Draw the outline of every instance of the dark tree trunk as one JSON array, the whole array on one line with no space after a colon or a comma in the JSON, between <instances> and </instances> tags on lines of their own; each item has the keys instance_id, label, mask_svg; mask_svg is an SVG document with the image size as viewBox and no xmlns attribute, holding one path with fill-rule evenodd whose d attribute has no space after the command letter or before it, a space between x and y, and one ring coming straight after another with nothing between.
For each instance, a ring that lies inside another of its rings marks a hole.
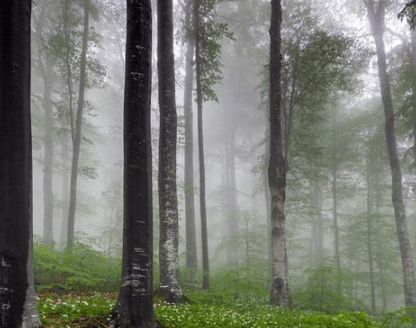
<instances>
[{"instance_id":1,"label":"dark tree trunk","mask_svg":"<svg viewBox=\"0 0 416 328\"><path fill-rule=\"evenodd\" d=\"M201 84L201 68L200 45L200 18L199 16L200 0L195 0L194 6L195 36L195 54L196 76L196 90L197 98L198 120L198 140L199 162L200 186L200 207L201 223L202 251L203 277L202 286L205 290L209 288L209 266L208 243L207 220L206 212L205 181L204 147L203 138L203 123L202 112L203 102Z\"/></svg>"},{"instance_id":2,"label":"dark tree trunk","mask_svg":"<svg viewBox=\"0 0 416 328\"><path fill-rule=\"evenodd\" d=\"M174 65L173 40L172 0L158 0L158 70L159 92L160 124L159 151L159 176L158 180L159 186L160 232L159 260L160 270L160 284L158 292L163 294L168 302L180 302L182 299L182 292L179 280L179 266L178 243L179 234L178 223L178 209L176 175L177 118L175 95L175 78Z\"/></svg>"},{"instance_id":3,"label":"dark tree trunk","mask_svg":"<svg viewBox=\"0 0 416 328\"><path fill-rule=\"evenodd\" d=\"M189 282L194 283L197 266L197 249L196 242L195 213L194 166L193 157L194 153L193 138L193 110L192 106L193 100L193 79L195 43L193 33L190 32L187 39L187 45L185 69L184 107L185 121L185 162L184 166L185 192L185 210L186 232L186 266L189 270ZM192 13L192 1L188 0L186 4L186 25L189 30L193 30L192 25L193 20Z\"/></svg>"},{"instance_id":4,"label":"dark tree trunk","mask_svg":"<svg viewBox=\"0 0 416 328\"><path fill-rule=\"evenodd\" d=\"M375 43L378 62L378 69L381 95L384 109L385 119L385 132L387 151L390 164L392 179L392 200L394 209L398 239L400 247L401 257L403 270L404 292L405 302L406 306L412 306L416 305L416 290L413 261L411 251L411 246L408 233L402 187L402 177L399 158L397 150L395 133L393 104L391 94L391 89L387 69L385 49L383 37L385 30L385 11L388 1L384 0L379 0L377 7L374 0L364 0L371 29Z\"/></svg>"},{"instance_id":5,"label":"dark tree trunk","mask_svg":"<svg viewBox=\"0 0 416 328\"><path fill-rule=\"evenodd\" d=\"M31 41L31 1L25 0L4 2L0 11L0 145L0 254L0 326L4 328L29 327L40 327L39 317L37 313L33 274L32 247L32 160L31 137L30 101Z\"/></svg>"},{"instance_id":6,"label":"dark tree trunk","mask_svg":"<svg viewBox=\"0 0 416 328\"><path fill-rule=\"evenodd\" d=\"M272 283L270 303L275 305L284 306L290 306L290 302L288 275L288 262L286 249L285 232L285 217L284 210L286 179L285 160L284 160L282 136L281 107L281 37L280 30L282 18L282 13L281 0L271 0L270 52L270 150L270 157L268 171L268 177L271 199L271 241L272 263Z\"/></svg>"},{"instance_id":7,"label":"dark tree trunk","mask_svg":"<svg viewBox=\"0 0 416 328\"><path fill-rule=\"evenodd\" d=\"M60 244L64 249L67 242L67 237L68 217L69 195L69 185L70 175L69 168L66 166L69 161L69 143L68 136L63 132L60 137L60 143L62 166L62 212L61 229L61 233Z\"/></svg>"},{"instance_id":8,"label":"dark tree trunk","mask_svg":"<svg viewBox=\"0 0 416 328\"><path fill-rule=\"evenodd\" d=\"M89 0L83 0L84 8L84 25L82 41L82 45L80 63L80 78L77 109L75 120L75 127L72 131L72 146L73 144L70 185L70 194L68 214L67 243L67 247L70 247L74 243L75 223L76 202L77 190L78 169L82 130L82 118L84 106L84 101L86 78L86 57L88 45L89 15Z\"/></svg>"},{"instance_id":9,"label":"dark tree trunk","mask_svg":"<svg viewBox=\"0 0 416 328\"><path fill-rule=\"evenodd\" d=\"M122 279L117 306L117 324L122 328L153 328L152 278L153 244L152 197L152 162L151 139L151 77L152 17L150 0L127 1L127 26L126 49L124 115L124 211Z\"/></svg>"}]
</instances>

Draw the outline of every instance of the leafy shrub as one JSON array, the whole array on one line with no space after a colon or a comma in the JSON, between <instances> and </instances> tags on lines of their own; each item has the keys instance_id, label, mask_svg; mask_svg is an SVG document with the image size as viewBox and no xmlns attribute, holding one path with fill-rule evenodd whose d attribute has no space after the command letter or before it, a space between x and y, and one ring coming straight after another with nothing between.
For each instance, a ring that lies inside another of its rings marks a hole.
<instances>
[{"instance_id":1,"label":"leafy shrub","mask_svg":"<svg viewBox=\"0 0 416 328\"><path fill-rule=\"evenodd\" d=\"M117 291L120 285L121 269L121 260L110 257L99 251L93 250L91 246L81 243L75 243L68 251L58 251L52 246L37 242L34 242L34 256L35 284L39 288L44 288L85 289L101 291Z\"/></svg>"}]
</instances>

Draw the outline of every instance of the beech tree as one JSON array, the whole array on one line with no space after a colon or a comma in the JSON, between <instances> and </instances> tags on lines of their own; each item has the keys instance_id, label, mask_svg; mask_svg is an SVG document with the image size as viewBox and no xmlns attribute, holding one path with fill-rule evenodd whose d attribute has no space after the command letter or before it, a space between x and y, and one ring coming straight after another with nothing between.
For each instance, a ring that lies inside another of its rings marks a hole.
<instances>
[{"instance_id":1,"label":"beech tree","mask_svg":"<svg viewBox=\"0 0 416 328\"><path fill-rule=\"evenodd\" d=\"M271 0L270 52L270 91L269 95L270 99L270 145L268 174L268 178L271 200L271 244L272 266L272 282L270 303L281 306L290 306L290 301L288 275L288 265L285 236L285 216L284 211L286 180L285 160L284 159L282 134L281 111L281 38L280 30L282 19L282 8L280 0Z\"/></svg>"},{"instance_id":2,"label":"beech tree","mask_svg":"<svg viewBox=\"0 0 416 328\"><path fill-rule=\"evenodd\" d=\"M127 4L127 28L124 109L124 213L122 279L117 306L116 324L123 328L153 328L152 276L153 244L152 197L152 170L150 113L151 109L151 65L152 17L150 0L133 1L129 0Z\"/></svg>"},{"instance_id":3,"label":"beech tree","mask_svg":"<svg viewBox=\"0 0 416 328\"><path fill-rule=\"evenodd\" d=\"M158 65L160 124L159 151L159 175L158 179L159 189L160 232L159 253L160 275L160 282L159 293L163 294L168 302L179 302L182 298L182 292L179 280L179 265L178 242L179 235L178 218L178 208L176 174L177 119L175 92L175 79L173 45L173 19L172 0L159 0L157 5L158 9Z\"/></svg>"},{"instance_id":4,"label":"beech tree","mask_svg":"<svg viewBox=\"0 0 416 328\"><path fill-rule=\"evenodd\" d=\"M37 312L34 285L32 247L32 159L31 136L30 100L31 56L31 0L26 0L4 2L0 11L0 140L0 269L0 326L5 328L28 327L40 327L39 318Z\"/></svg>"},{"instance_id":5,"label":"beech tree","mask_svg":"<svg viewBox=\"0 0 416 328\"><path fill-rule=\"evenodd\" d=\"M387 68L385 48L383 37L386 29L385 22L385 10L390 1L384 0L375 1L373 0L364 0L371 29L372 34L375 42L381 95L384 110L385 122L385 132L387 151L391 169L392 187L392 199L399 243L403 270L404 292L406 306L412 306L416 305L416 287L413 261L411 251L411 245L408 232L402 186L402 176L396 142L394 113L389 76L387 72Z\"/></svg>"}]
</instances>

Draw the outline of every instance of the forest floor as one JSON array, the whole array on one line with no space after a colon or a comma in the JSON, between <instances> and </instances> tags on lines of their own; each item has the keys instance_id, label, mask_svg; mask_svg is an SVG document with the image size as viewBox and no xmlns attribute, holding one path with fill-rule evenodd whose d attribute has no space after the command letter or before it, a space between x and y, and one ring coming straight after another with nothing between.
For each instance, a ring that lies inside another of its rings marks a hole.
<instances>
[{"instance_id":1,"label":"forest floor","mask_svg":"<svg viewBox=\"0 0 416 328\"><path fill-rule=\"evenodd\" d=\"M243 300L231 303L212 299L207 301L206 297L202 299L198 296L184 304L174 305L156 300L154 304L155 316L161 328L167 327L188 328L210 327L231 328L310 327L340 327L344 328L353 327L363 328L382 327L414 327L411 321L406 320L407 316L400 314L375 320L375 318L362 312L349 312L343 311L335 313L290 309L284 309L270 306L261 302L254 302ZM103 292L97 293L86 290L42 290L38 292L38 306L42 327L47 328L110 328L110 314L117 298L117 293ZM196 295L192 293L191 297Z\"/></svg>"}]
</instances>

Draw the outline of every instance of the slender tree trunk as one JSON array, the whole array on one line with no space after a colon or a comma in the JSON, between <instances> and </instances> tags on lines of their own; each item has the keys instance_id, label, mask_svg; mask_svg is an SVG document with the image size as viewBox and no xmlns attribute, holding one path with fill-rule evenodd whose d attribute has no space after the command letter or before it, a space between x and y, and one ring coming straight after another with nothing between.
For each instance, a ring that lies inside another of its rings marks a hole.
<instances>
[{"instance_id":1,"label":"slender tree trunk","mask_svg":"<svg viewBox=\"0 0 416 328\"><path fill-rule=\"evenodd\" d=\"M73 147L71 168L70 189L70 194L68 216L67 241L67 247L70 247L74 243L76 202L77 190L78 168L80 151L82 130L82 118L84 106L84 101L86 78L86 57L88 46L89 15L89 0L84 0L84 24L81 53L80 66L80 78L78 98L78 102L75 121L75 129L72 133L72 143Z\"/></svg>"},{"instance_id":2,"label":"slender tree trunk","mask_svg":"<svg viewBox=\"0 0 416 328\"><path fill-rule=\"evenodd\" d=\"M226 251L226 257L227 263L237 267L238 265L238 246L237 242L238 230L238 217L239 219L238 211L235 170L235 124L229 113L228 115L224 107L224 130L227 134L227 141L224 145L225 153L225 174L226 186L225 190L226 194L224 198L227 202L225 203L227 216L227 232L230 243L229 241Z\"/></svg>"},{"instance_id":3,"label":"slender tree trunk","mask_svg":"<svg viewBox=\"0 0 416 328\"><path fill-rule=\"evenodd\" d=\"M371 165L370 160L371 162L371 157L370 152L367 156L366 160L367 190L367 215L366 219L367 223L367 244L369 263L370 284L371 296L371 302L373 312L376 308L375 295L374 272L373 263L372 234L372 228L371 219L372 215L371 206L371 194L372 188L370 174Z\"/></svg>"},{"instance_id":4,"label":"slender tree trunk","mask_svg":"<svg viewBox=\"0 0 416 328\"><path fill-rule=\"evenodd\" d=\"M284 210L286 179L285 161L283 151L282 133L281 110L281 39L280 30L282 18L282 13L281 0L271 0L270 54L270 158L268 170L268 176L271 199L271 225L272 273L272 285L270 303L281 306L290 306L291 302L289 293L288 270L288 262L286 249L285 232L285 217Z\"/></svg>"},{"instance_id":5,"label":"slender tree trunk","mask_svg":"<svg viewBox=\"0 0 416 328\"><path fill-rule=\"evenodd\" d=\"M392 200L394 209L398 239L400 247L401 257L403 270L404 292L405 302L406 306L412 306L416 305L416 288L413 261L411 251L411 246L408 233L402 187L402 177L399 158L397 150L395 133L393 104L391 94L391 89L387 69L385 49L383 37L385 30L385 9L388 3L386 0L380 0L376 9L375 0L364 0L367 10L368 17L376 47L381 95L384 109L385 119L385 131L387 150L392 176Z\"/></svg>"},{"instance_id":6,"label":"slender tree trunk","mask_svg":"<svg viewBox=\"0 0 416 328\"><path fill-rule=\"evenodd\" d=\"M199 162L200 186L200 207L201 223L202 245L203 278L202 285L204 289L209 289L209 266L208 243L207 220L206 214L205 179L204 149L203 136L203 121L202 114L203 116L202 108L203 102L201 84L201 70L200 47L200 20L199 16L200 0L195 0L194 6L195 36L195 54L196 76L197 103L198 123L198 140Z\"/></svg>"},{"instance_id":7,"label":"slender tree trunk","mask_svg":"<svg viewBox=\"0 0 416 328\"><path fill-rule=\"evenodd\" d=\"M179 280L179 266L178 243L179 234L178 223L178 208L176 174L177 117L175 95L175 78L174 65L173 40L172 0L158 0L158 66L160 121L159 154L159 176L158 180L159 186L160 232L159 265L160 263L160 287L158 292L163 294L168 302L180 302L182 299L182 292Z\"/></svg>"},{"instance_id":8,"label":"slender tree trunk","mask_svg":"<svg viewBox=\"0 0 416 328\"><path fill-rule=\"evenodd\" d=\"M334 107L333 113L332 128L333 132L332 141L332 152L333 160L331 173L332 175L332 182L331 187L333 206L332 210L333 220L334 243L335 253L334 255L335 259L335 264L337 272L337 291L340 295L342 291L341 280L341 270L340 247L339 229L338 216L338 192L337 188L338 162L338 156L339 152L336 137L336 110Z\"/></svg>"},{"instance_id":9,"label":"slender tree trunk","mask_svg":"<svg viewBox=\"0 0 416 328\"><path fill-rule=\"evenodd\" d=\"M124 187L123 252L122 279L117 306L117 323L119 328L153 328L152 280L153 266L153 234L152 181L151 118L151 91L152 15L150 0L135 1L129 0L127 4L127 26L124 105Z\"/></svg>"},{"instance_id":10,"label":"slender tree trunk","mask_svg":"<svg viewBox=\"0 0 416 328\"><path fill-rule=\"evenodd\" d=\"M53 117L51 102L51 98L53 82L53 69L54 67L53 62L48 62L44 76L44 87L43 102L42 102L45 113L45 123L44 146L44 158L43 181L43 201L44 209L43 232L43 240L45 244L53 244L53 192L52 188L53 170L53 156L54 152L53 147L53 138L52 134L53 128Z\"/></svg>"},{"instance_id":11,"label":"slender tree trunk","mask_svg":"<svg viewBox=\"0 0 416 328\"><path fill-rule=\"evenodd\" d=\"M313 197L315 213L315 219L312 225L312 234L314 246L313 247L313 254L314 264L317 269L322 263L324 248L323 249L324 238L323 231L322 208L322 195L321 186L319 182L313 182Z\"/></svg>"},{"instance_id":12,"label":"slender tree trunk","mask_svg":"<svg viewBox=\"0 0 416 328\"><path fill-rule=\"evenodd\" d=\"M36 29L35 36L35 40L37 47L37 64L43 80L43 88L42 105L45 114L44 119L45 126L44 131L44 145L43 168L43 207L44 211L43 228L43 242L46 244L53 244L53 198L52 183L53 175L53 138L52 134L53 128L53 114L51 100L51 95L53 90L55 59L47 54L43 40L45 33L51 35L52 28L48 31L45 30L45 8L41 7L41 12L35 23Z\"/></svg>"},{"instance_id":13,"label":"slender tree trunk","mask_svg":"<svg viewBox=\"0 0 416 328\"><path fill-rule=\"evenodd\" d=\"M69 186L70 174L67 164L69 161L69 143L68 136L63 133L60 137L60 143L62 163L62 210L61 229L61 233L60 244L63 249L67 243L67 236L68 218L69 196Z\"/></svg>"},{"instance_id":14,"label":"slender tree trunk","mask_svg":"<svg viewBox=\"0 0 416 328\"><path fill-rule=\"evenodd\" d=\"M184 166L185 200L186 241L186 266L189 270L189 282L194 283L197 266L197 251L196 240L195 217L194 163L193 128L193 77L195 44L193 32L189 34L187 40L187 45L185 69L184 107L185 121L185 162ZM192 30L191 26L193 21L192 12L192 0L187 0L186 5L186 17L185 21L188 29Z\"/></svg>"},{"instance_id":15,"label":"slender tree trunk","mask_svg":"<svg viewBox=\"0 0 416 328\"><path fill-rule=\"evenodd\" d=\"M29 328L40 327L39 319L36 307L36 299L34 287L32 248L32 158L31 135L30 98L31 44L31 1L24 0L3 3L0 12L0 127L0 272L0 327L5 328L25 327Z\"/></svg>"}]
</instances>

